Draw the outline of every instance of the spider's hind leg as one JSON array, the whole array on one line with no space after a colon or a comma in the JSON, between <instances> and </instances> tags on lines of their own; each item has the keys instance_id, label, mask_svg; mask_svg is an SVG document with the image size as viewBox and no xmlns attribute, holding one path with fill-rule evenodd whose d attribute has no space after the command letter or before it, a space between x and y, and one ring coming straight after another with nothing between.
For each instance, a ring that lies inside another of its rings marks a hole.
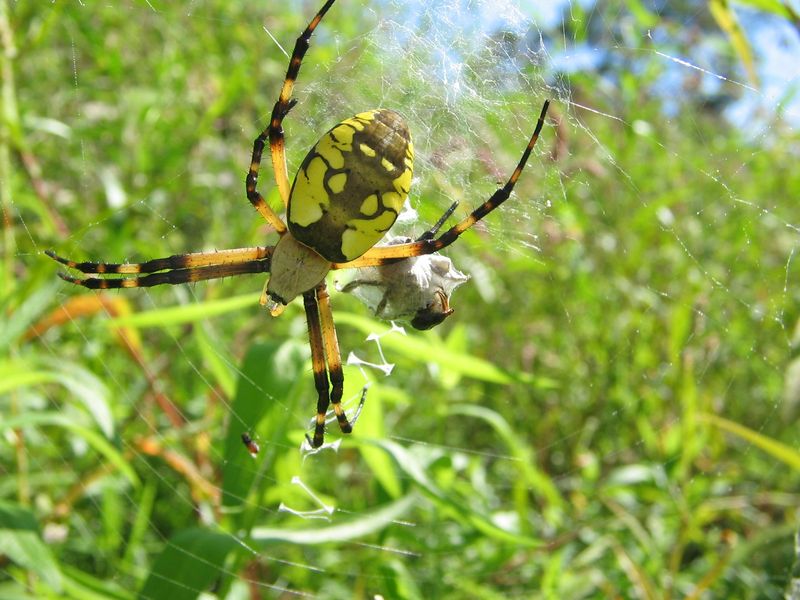
<instances>
[{"instance_id":1,"label":"spider's hind leg","mask_svg":"<svg viewBox=\"0 0 800 600\"><path fill-rule=\"evenodd\" d=\"M353 429L341 405L344 380L340 351L331 308L329 295L325 282L318 286L316 291L320 314L322 334L325 354L331 385L331 400L338 423L343 433L350 433Z\"/></svg>"},{"instance_id":2,"label":"spider's hind leg","mask_svg":"<svg viewBox=\"0 0 800 600\"><path fill-rule=\"evenodd\" d=\"M314 435L309 444L316 449L324 443L325 424L328 408L332 404L336 418L342 433L350 433L364 403L366 392L362 395L361 401L352 422L348 418L341 404L343 394L344 378L340 351L327 289L324 281L314 289L303 294L304 304L307 320L315 386L318 396L317 410Z\"/></svg>"},{"instance_id":3,"label":"spider's hind leg","mask_svg":"<svg viewBox=\"0 0 800 600\"><path fill-rule=\"evenodd\" d=\"M306 315L315 387L318 396L313 439L311 441L311 446L318 449L324 442L326 412L330 404L330 391L328 375L325 359L319 308L316 288L303 294L304 307Z\"/></svg>"},{"instance_id":4,"label":"spider's hind leg","mask_svg":"<svg viewBox=\"0 0 800 600\"><path fill-rule=\"evenodd\" d=\"M57 262L86 274L99 275L99 277L78 278L62 273L57 274L64 280L70 283L91 289L110 289L144 287L166 284L174 285L246 274L270 272L272 247L254 247L233 249L214 252L207 252L178 255L135 263L77 262L60 256L48 249L45 254ZM105 276L117 274L134 276L125 278L110 278Z\"/></svg>"}]
</instances>

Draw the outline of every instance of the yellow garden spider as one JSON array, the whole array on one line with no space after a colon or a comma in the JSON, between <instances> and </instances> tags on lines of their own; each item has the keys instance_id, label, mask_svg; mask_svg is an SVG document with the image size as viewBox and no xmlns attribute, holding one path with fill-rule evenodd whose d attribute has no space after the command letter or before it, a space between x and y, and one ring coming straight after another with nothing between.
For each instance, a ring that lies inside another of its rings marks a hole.
<instances>
[{"instance_id":1,"label":"yellow garden spider","mask_svg":"<svg viewBox=\"0 0 800 600\"><path fill-rule=\"evenodd\" d=\"M438 231L455 207L451 207L433 227L415 241L375 246L394 223L407 197L412 180L413 148L408 127L400 114L388 109L367 110L339 123L319 139L301 163L293 184L289 184L282 121L298 100L290 97L314 30L336 0L327 0L297 40L282 87L268 126L254 141L251 164L246 179L246 192L249 200L280 236L275 246L243 248L171 256L135 264L76 262L47 251L47 255L65 265L87 274L135 274L129 278L76 278L59 273L65 281L92 289L147 287L162 284L177 284L251 273L271 273L260 300L277 317L291 300L302 295L307 321L314 378L318 398L312 447L320 447L324 440L326 414L331 403L342 433L350 433L353 428L342 407L343 381L342 362L325 278L330 270L379 268L388 276L390 267L403 260L433 254L451 244L466 230L508 199L541 132L549 102L545 101L535 129L509 181L469 215L437 237ZM449 291L435 286L422 292L423 301L411 322L417 328L429 328L443 321L453 311L449 306ZM260 162L268 140L277 188L286 209L286 224L268 205L257 188Z\"/></svg>"}]
</instances>

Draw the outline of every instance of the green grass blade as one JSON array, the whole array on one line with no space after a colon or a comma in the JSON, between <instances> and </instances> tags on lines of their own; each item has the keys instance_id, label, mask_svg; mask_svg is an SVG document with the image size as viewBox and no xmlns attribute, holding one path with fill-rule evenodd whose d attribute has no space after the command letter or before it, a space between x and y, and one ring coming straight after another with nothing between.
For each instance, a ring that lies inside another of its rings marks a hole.
<instances>
[{"instance_id":1,"label":"green grass blade","mask_svg":"<svg viewBox=\"0 0 800 600\"><path fill-rule=\"evenodd\" d=\"M250 293L223 299L199 302L159 309L151 310L114 318L107 321L108 327L120 327L124 326L138 328L161 327L191 323L200 321L243 309L249 306L258 309L258 297Z\"/></svg>"},{"instance_id":2,"label":"green grass blade","mask_svg":"<svg viewBox=\"0 0 800 600\"><path fill-rule=\"evenodd\" d=\"M286 446L288 429L286 425L287 418L295 413L295 405L299 395L291 393L296 384L302 385L305 380L306 354L305 345L295 339L281 343L273 342L253 345L248 351L243 361L235 395L231 406L233 418L230 423L225 441L222 480L222 505L229 508L244 506L251 488L264 473L258 466L265 461L268 469L274 459L275 449ZM241 440L242 433L248 433L261 445L261 451L254 462ZM309 416L313 413L309 404Z\"/></svg>"},{"instance_id":3,"label":"green grass blade","mask_svg":"<svg viewBox=\"0 0 800 600\"><path fill-rule=\"evenodd\" d=\"M731 44L738 55L748 75L749 80L754 86L758 86L759 82L756 68L754 55L751 47L740 24L735 12L732 8L727 0L710 0L709 5L710 12L720 27L727 35Z\"/></svg>"},{"instance_id":4,"label":"green grass blade","mask_svg":"<svg viewBox=\"0 0 800 600\"><path fill-rule=\"evenodd\" d=\"M228 554L240 544L233 536L200 528L192 528L181 532L172 537L165 548L158 557L139 595L141 599L160 598L168 598L172 600L195 600L201 593L210 591L212 585L220 575Z\"/></svg>"},{"instance_id":5,"label":"green grass blade","mask_svg":"<svg viewBox=\"0 0 800 600\"><path fill-rule=\"evenodd\" d=\"M782 443L772 439L742 425L715 415L706 413L698 414L698 418L707 422L723 430L733 434L751 443L765 452L788 465L794 469L800 471L800 452Z\"/></svg>"},{"instance_id":6,"label":"green grass blade","mask_svg":"<svg viewBox=\"0 0 800 600\"><path fill-rule=\"evenodd\" d=\"M565 503L553 481L543 472L536 468L534 460L528 447L499 413L482 406L461 404L449 407L448 410L451 414L468 416L480 419L490 425L497 433L506 445L520 471L521 477L520 481L546 499L551 507L558 510L565 508Z\"/></svg>"},{"instance_id":7,"label":"green grass blade","mask_svg":"<svg viewBox=\"0 0 800 600\"><path fill-rule=\"evenodd\" d=\"M68 389L83 405L86 411L97 423L107 438L114 434L114 423L108 396L108 390L103 382L92 373L78 364L72 362L58 361L48 358L34 361L21 359L0 362L0 394L7 393L15 389L52 383L61 385Z\"/></svg>"},{"instance_id":8,"label":"green grass blade","mask_svg":"<svg viewBox=\"0 0 800 600\"><path fill-rule=\"evenodd\" d=\"M539 541L531 537L501 528L483 515L478 513L460 499L440 489L428 475L423 464L413 455L400 445L387 440L373 442L390 454L398 466L419 488L430 499L440 506L464 521L485 535L502 542L508 542L528 547L536 547L540 545Z\"/></svg>"},{"instance_id":9,"label":"green grass blade","mask_svg":"<svg viewBox=\"0 0 800 600\"><path fill-rule=\"evenodd\" d=\"M121 453L96 432L76 422L63 414L46 413L26 413L0 422L0 431L17 428L51 426L64 428L80 436L101 455L105 457L134 486L139 487L139 480L135 472Z\"/></svg>"},{"instance_id":10,"label":"green grass blade","mask_svg":"<svg viewBox=\"0 0 800 600\"><path fill-rule=\"evenodd\" d=\"M0 502L0 552L13 562L33 572L45 582L49 587L59 593L62 589L62 577L57 563L48 546L40 536L34 515L26 509L17 505L6 502Z\"/></svg>"}]
</instances>

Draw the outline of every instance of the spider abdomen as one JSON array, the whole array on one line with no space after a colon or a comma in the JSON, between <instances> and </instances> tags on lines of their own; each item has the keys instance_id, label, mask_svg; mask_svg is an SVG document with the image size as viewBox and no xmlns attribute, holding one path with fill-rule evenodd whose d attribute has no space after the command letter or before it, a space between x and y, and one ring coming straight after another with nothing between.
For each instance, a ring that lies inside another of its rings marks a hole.
<instances>
[{"instance_id":1,"label":"spider abdomen","mask_svg":"<svg viewBox=\"0 0 800 600\"><path fill-rule=\"evenodd\" d=\"M413 169L413 148L408 128L401 115L389 109L378 109L358 114L336 125L322 137L308 153L298 170L292 189L287 212L288 228L293 236L331 262L346 262L356 259L377 243L393 224L409 192Z\"/></svg>"}]
</instances>

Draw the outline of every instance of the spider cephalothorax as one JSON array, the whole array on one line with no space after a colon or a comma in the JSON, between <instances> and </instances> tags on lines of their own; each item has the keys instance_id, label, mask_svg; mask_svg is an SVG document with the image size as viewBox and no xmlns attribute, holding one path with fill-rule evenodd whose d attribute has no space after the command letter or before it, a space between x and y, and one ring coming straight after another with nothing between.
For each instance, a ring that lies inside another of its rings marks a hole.
<instances>
[{"instance_id":1,"label":"spider cephalothorax","mask_svg":"<svg viewBox=\"0 0 800 600\"><path fill-rule=\"evenodd\" d=\"M271 273L260 300L277 316L296 296L302 296L307 320L315 385L318 398L312 447L323 445L326 415L331 403L342 432L349 433L353 428L341 406L344 380L340 352L325 278L330 270L359 269L362 275L352 287L376 287L381 295L373 310L385 318L405 318L421 330L437 325L453 312L448 299L453 289L466 279L446 258L431 256L455 241L465 231L509 198L541 131L549 103L545 101L533 133L511 177L490 198L441 235L437 233L456 206L452 206L431 229L414 241L376 245L394 223L411 187L414 153L408 126L397 112L385 108L362 112L335 125L309 150L290 188L285 155L285 142L282 121L297 101L290 98L313 31L336 0L327 0L299 37L268 126L255 140L246 183L247 198L280 236L276 245L179 255L133 264L72 261L47 251L48 255L62 264L88 274L133 274L128 278L77 278L60 274L68 282L94 289L126 288L185 283L251 273ZM266 204L257 186L262 154L268 142L276 183L287 212L287 224ZM431 273L423 278L413 270L418 267ZM412 291L400 302L403 286Z\"/></svg>"}]
</instances>

